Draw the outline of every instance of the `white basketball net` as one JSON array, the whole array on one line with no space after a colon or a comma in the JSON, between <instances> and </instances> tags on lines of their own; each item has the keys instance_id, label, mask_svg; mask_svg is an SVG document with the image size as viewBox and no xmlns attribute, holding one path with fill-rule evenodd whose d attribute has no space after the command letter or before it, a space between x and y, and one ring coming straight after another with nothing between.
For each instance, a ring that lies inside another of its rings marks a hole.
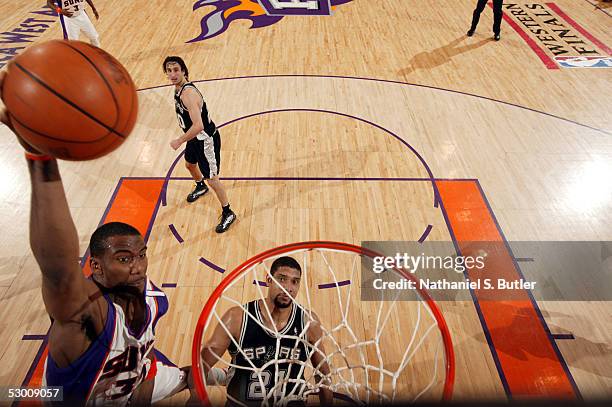
<instances>
[{"instance_id":1,"label":"white basketball net","mask_svg":"<svg viewBox=\"0 0 612 407\"><path fill-rule=\"evenodd\" d=\"M285 405L292 400L301 399L317 403L316 395L321 387L334 391L335 403L346 401L352 404L387 403L395 401L414 401L418 399L440 400L444 383L445 354L441 332L431 309L416 291L414 301L398 301L397 294L392 293L382 301L361 301L359 287L361 283L360 262L361 255L348 251L323 248L299 249L269 258L248 268L229 285L215 304L204 330L203 338L209 338L217 322L232 337L220 318L230 306L240 306L252 300L266 298L266 288L262 286L266 276L277 281L269 272L272 261L278 257L290 255L302 265L302 279L299 293L293 303L305 312L304 330L294 335L282 334L274 327L264 326L257 316L247 313L248 322L254 322L277 338L275 355L259 369L247 357L235 337L230 340L248 362L249 366L238 366L231 363L228 356L216 355L218 361L215 367L248 370L254 382L252 395L261 398L261 405ZM322 354L330 369L330 373L326 375L310 363L287 359L286 351L280 355L280 338L288 338L295 341L294 351L300 343L306 345L309 359L316 352ZM319 316L323 332L322 338L312 345L306 341L306 332L314 319L312 315L313 310ZM213 374L209 374L206 391L213 405L221 404L225 392L219 393L219 384ZM260 310L266 320L271 321L271 311L265 301L260 301ZM286 373L278 368L279 363L290 363ZM288 379L293 369L297 370L299 379ZM237 406L246 404L227 395ZM325 355L318 347L324 343ZM317 383L315 375L324 378ZM269 371L275 372L272 378Z\"/></svg>"}]
</instances>

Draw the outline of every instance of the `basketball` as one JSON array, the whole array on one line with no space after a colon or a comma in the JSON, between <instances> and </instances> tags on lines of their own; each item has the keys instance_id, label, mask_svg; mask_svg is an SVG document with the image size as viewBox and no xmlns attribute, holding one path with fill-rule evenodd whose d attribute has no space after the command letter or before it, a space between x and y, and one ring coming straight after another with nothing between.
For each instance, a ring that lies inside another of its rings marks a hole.
<instances>
[{"instance_id":1,"label":"basketball","mask_svg":"<svg viewBox=\"0 0 612 407\"><path fill-rule=\"evenodd\" d=\"M103 50L80 41L52 40L32 47L16 57L9 65L3 86L3 97L15 131L26 141L40 151L65 160L81 161L94 159L110 153L123 143L134 127L138 111L138 103L135 86L129 74L119 61Z\"/></svg>"}]
</instances>

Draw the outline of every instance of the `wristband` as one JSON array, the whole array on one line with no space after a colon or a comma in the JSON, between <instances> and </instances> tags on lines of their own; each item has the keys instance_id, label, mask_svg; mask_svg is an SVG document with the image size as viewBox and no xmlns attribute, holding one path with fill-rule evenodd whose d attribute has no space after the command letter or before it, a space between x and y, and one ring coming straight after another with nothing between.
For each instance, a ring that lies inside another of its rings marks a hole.
<instances>
[{"instance_id":1,"label":"wristband","mask_svg":"<svg viewBox=\"0 0 612 407\"><path fill-rule=\"evenodd\" d=\"M26 159L33 161L48 161L53 159L53 157L49 155L45 154L37 154L31 153L26 151L25 154Z\"/></svg>"}]
</instances>

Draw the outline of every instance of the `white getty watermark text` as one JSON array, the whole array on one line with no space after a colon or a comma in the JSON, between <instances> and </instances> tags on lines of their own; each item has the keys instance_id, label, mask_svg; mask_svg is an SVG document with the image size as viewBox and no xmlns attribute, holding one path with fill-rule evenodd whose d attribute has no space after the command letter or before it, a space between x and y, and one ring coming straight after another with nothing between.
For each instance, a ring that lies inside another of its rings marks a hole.
<instances>
[{"instance_id":1,"label":"white getty watermark text","mask_svg":"<svg viewBox=\"0 0 612 407\"><path fill-rule=\"evenodd\" d=\"M405 270L413 274L420 271L431 270L451 270L458 273L462 273L469 269L473 269L482 270L485 266L484 262L486 255L478 256L434 256L422 254L415 256L408 253L398 253L394 256L379 256L373 257L373 264L372 269L374 273L379 274L386 270L395 268Z\"/></svg>"}]
</instances>

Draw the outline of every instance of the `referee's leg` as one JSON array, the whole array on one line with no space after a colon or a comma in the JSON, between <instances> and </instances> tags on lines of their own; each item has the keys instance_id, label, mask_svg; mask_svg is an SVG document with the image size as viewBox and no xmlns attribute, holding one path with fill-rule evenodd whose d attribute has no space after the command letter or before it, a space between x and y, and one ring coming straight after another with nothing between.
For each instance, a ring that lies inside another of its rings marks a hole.
<instances>
[{"instance_id":1,"label":"referee's leg","mask_svg":"<svg viewBox=\"0 0 612 407\"><path fill-rule=\"evenodd\" d=\"M469 31L473 33L476 29L477 26L479 22L480 15L486 6L487 0L478 0L477 6L476 7L473 13L473 17L471 27Z\"/></svg>"},{"instance_id":2,"label":"referee's leg","mask_svg":"<svg viewBox=\"0 0 612 407\"><path fill-rule=\"evenodd\" d=\"M493 5L494 19L493 30L494 34L499 35L500 33L501 24L503 13L502 9L503 1L504 0L493 0Z\"/></svg>"}]
</instances>

